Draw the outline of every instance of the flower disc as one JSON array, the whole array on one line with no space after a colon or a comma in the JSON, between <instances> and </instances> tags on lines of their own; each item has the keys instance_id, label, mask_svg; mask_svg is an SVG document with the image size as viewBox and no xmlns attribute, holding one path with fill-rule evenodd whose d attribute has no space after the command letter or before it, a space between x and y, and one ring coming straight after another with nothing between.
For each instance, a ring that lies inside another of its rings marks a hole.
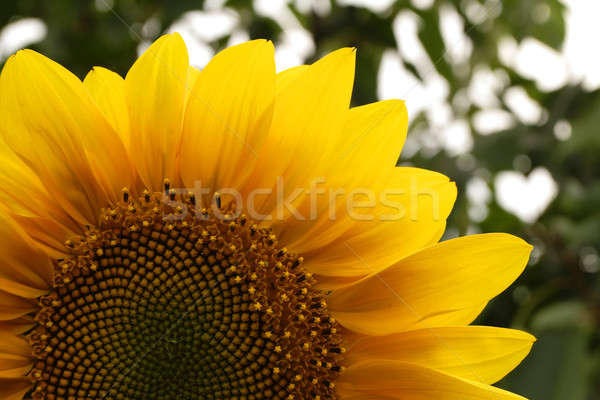
<instances>
[{"instance_id":1,"label":"flower disc","mask_svg":"<svg viewBox=\"0 0 600 400\"><path fill-rule=\"evenodd\" d=\"M334 398L333 381L339 371L340 343L338 328L327 312L323 295L312 287L315 280L301 266L302 259L277 246L277 237L242 217L223 215L219 218L205 210L197 213L188 196L185 214L181 207L174 210L162 205L158 197L146 195L137 202L127 202L105 211L100 229L68 244L72 249L72 257L59 262L54 291L41 299L42 309L37 318L40 325L29 335L37 361L31 375L35 382L33 396L50 400L92 398L117 399L299 399L308 393L314 398Z\"/></svg>"}]
</instances>

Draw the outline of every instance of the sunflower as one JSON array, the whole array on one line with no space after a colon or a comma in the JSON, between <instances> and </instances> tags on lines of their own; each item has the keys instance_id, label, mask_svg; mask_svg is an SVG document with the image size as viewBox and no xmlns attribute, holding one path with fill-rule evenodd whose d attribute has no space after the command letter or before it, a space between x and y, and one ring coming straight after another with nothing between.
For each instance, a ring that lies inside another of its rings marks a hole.
<instances>
[{"instance_id":1,"label":"sunflower","mask_svg":"<svg viewBox=\"0 0 600 400\"><path fill-rule=\"evenodd\" d=\"M38 399L420 399L516 399L521 397L491 386L511 370L527 355L535 338L521 331L469 325L492 298L504 290L523 271L532 246L507 234L480 234L439 242L456 196L456 187L446 176L423 169L395 166L407 129L407 113L402 101L385 101L354 108L349 107L355 65L355 49L336 50L313 64L275 73L272 43L264 40L251 41L219 52L201 72L189 66L186 48L178 33L160 37L134 64L124 79L107 69L95 67L82 81L57 64L32 50L19 51L6 62L0 78L0 243L0 399Z\"/></svg>"}]
</instances>

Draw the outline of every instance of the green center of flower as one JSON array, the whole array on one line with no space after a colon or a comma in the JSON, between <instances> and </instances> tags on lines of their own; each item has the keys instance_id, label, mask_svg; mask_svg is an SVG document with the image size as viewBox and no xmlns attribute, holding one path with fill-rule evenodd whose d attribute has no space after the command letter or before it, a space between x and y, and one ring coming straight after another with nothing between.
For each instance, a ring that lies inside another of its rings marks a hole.
<instances>
[{"instance_id":1,"label":"green center of flower","mask_svg":"<svg viewBox=\"0 0 600 400\"><path fill-rule=\"evenodd\" d=\"M30 375L34 382L32 397L36 399L166 399L335 399L334 381L338 374L342 350L338 325L328 314L323 294L314 288L314 278L301 267L302 259L279 247L275 236L247 220L244 216L219 218L204 210L195 210L193 197L185 196L186 213L163 204L159 195L146 195L132 202L126 194L124 203L103 212L101 227L70 243L71 257L57 263L54 289L40 300L42 309L35 318L39 325L29 334L36 360Z\"/></svg>"}]
</instances>

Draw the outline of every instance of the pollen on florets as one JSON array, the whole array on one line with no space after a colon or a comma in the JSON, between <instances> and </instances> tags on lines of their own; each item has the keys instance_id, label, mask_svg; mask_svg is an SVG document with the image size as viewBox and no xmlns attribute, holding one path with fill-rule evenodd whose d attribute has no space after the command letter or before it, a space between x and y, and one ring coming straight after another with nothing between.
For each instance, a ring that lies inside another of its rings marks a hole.
<instances>
[{"instance_id":1,"label":"pollen on florets","mask_svg":"<svg viewBox=\"0 0 600 400\"><path fill-rule=\"evenodd\" d=\"M165 180L164 193L143 192L138 199L124 189L122 203L102 211L100 227L67 244L71 256L56 262L53 291L40 299L41 311L36 315L37 326L29 335L36 361L30 375L34 384L31 396L36 399L199 399L332 399L336 397L333 383L339 373L342 349L339 326L328 313L324 294L314 288L315 280L303 267L301 258L280 247L272 232L255 224L244 215L232 216L233 206L218 208L223 213L218 217L206 209L197 210L193 195L176 195ZM163 195L179 202L176 207L162 202Z\"/></svg>"}]
</instances>

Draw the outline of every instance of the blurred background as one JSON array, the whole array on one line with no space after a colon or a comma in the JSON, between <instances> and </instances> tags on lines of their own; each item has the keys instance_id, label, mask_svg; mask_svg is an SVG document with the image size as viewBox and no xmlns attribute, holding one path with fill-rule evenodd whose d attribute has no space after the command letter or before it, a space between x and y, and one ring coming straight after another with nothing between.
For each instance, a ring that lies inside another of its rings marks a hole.
<instances>
[{"instance_id":1,"label":"blurred background","mask_svg":"<svg viewBox=\"0 0 600 400\"><path fill-rule=\"evenodd\" d=\"M220 48L253 38L268 38L275 41L277 70L315 60L329 51L345 46L358 47L357 75L352 104L359 105L387 98L406 99L410 118L409 137L398 163L441 171L457 182L460 193L445 236L450 237L480 232L506 231L521 236L535 246L529 267L514 285L490 304L477 323L526 329L539 339L527 360L498 385L536 400L600 400L600 87L600 2L593 0L254 0L192 0L172 1L116 0L70 1L19 0L2 2L0 13L0 63L21 47L31 47L59 62L83 78L92 65L104 65L124 75L139 53L164 32L179 31L186 41L192 63L201 69Z\"/></svg>"}]
</instances>

